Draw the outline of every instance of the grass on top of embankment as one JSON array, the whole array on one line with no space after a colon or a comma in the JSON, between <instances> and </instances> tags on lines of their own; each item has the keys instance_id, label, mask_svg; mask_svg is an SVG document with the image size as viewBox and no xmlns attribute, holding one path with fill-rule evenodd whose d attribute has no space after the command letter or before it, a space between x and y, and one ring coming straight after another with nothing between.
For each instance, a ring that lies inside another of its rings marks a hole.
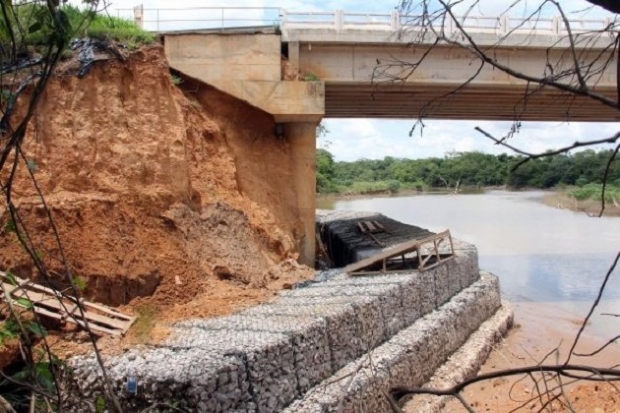
<instances>
[{"instance_id":1,"label":"grass on top of embankment","mask_svg":"<svg viewBox=\"0 0 620 413\"><path fill-rule=\"evenodd\" d=\"M143 44L148 44L154 42L154 35L138 27L133 21L108 15L103 12L99 13L69 5L60 7L60 11L65 14L70 38L77 38L89 37L104 40L126 43L129 48L133 48ZM50 39L57 34L53 31L56 26L50 22L56 17L51 16L47 7L41 4L13 4L9 17L12 22L11 29L23 28L12 35L18 37L14 40L29 46L43 46L49 44ZM0 43L7 44L14 41L5 21L0 18Z\"/></svg>"},{"instance_id":2,"label":"grass on top of embankment","mask_svg":"<svg viewBox=\"0 0 620 413\"><path fill-rule=\"evenodd\" d=\"M127 43L129 47L152 43L154 40L154 35L138 27L133 21L100 13L94 13L86 11L82 11L75 7L71 6L66 6L62 9L67 13L72 29L75 30L75 37L82 37L87 36L93 38L104 40L110 40Z\"/></svg>"}]
</instances>

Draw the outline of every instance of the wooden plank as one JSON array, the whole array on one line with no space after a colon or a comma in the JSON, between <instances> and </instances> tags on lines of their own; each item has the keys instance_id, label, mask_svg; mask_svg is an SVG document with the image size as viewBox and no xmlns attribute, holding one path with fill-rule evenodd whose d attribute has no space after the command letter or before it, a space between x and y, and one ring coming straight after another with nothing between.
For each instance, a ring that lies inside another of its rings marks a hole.
<instances>
[{"instance_id":1,"label":"wooden plank","mask_svg":"<svg viewBox=\"0 0 620 413\"><path fill-rule=\"evenodd\" d=\"M366 228L364 227L363 222L358 222L357 225L361 233L364 234L367 232Z\"/></svg>"},{"instance_id":2,"label":"wooden plank","mask_svg":"<svg viewBox=\"0 0 620 413\"><path fill-rule=\"evenodd\" d=\"M58 300L58 298L46 296L40 293L29 291L27 292L23 290L19 292L20 298L25 298L32 302L35 307L42 306L57 310L63 317L63 315L68 318L76 320L85 318L90 322L96 322L113 326L119 328L124 328L126 322L103 316L92 312L84 311L83 316L80 311L75 314L70 314L67 309L72 306Z\"/></svg>"},{"instance_id":3,"label":"wooden plank","mask_svg":"<svg viewBox=\"0 0 620 413\"><path fill-rule=\"evenodd\" d=\"M378 263L384 259L389 258L413 251L419 248L419 246L425 243L431 242L435 239L445 237L450 235L449 231L444 231L440 233L420 240L408 241L397 245L372 256L349 265L344 268L344 273L349 273L357 271L374 264Z\"/></svg>"},{"instance_id":4,"label":"wooden plank","mask_svg":"<svg viewBox=\"0 0 620 413\"><path fill-rule=\"evenodd\" d=\"M373 239L376 244L383 248L385 248L385 244L381 243L373 234L369 232L367 235L368 235Z\"/></svg>"},{"instance_id":5,"label":"wooden plank","mask_svg":"<svg viewBox=\"0 0 620 413\"><path fill-rule=\"evenodd\" d=\"M96 333L99 332L103 332L107 333L111 335L120 335L125 331L117 330L113 330L96 324L90 323L89 322L88 326L90 330ZM77 324L86 329L87 328L85 323L81 320L76 320L76 324Z\"/></svg>"},{"instance_id":6,"label":"wooden plank","mask_svg":"<svg viewBox=\"0 0 620 413\"><path fill-rule=\"evenodd\" d=\"M441 264L443 264L453 259L454 258L453 254L452 256L443 259L441 260L443 261L432 264L431 265L424 268L420 268L419 270L420 272L424 272L434 268Z\"/></svg>"},{"instance_id":7,"label":"wooden plank","mask_svg":"<svg viewBox=\"0 0 620 413\"><path fill-rule=\"evenodd\" d=\"M112 316L117 317L122 319L131 320L135 319L135 317L126 315L112 308L104 306L89 302L84 301L83 306L87 308L92 308L109 314Z\"/></svg>"},{"instance_id":8,"label":"wooden plank","mask_svg":"<svg viewBox=\"0 0 620 413\"><path fill-rule=\"evenodd\" d=\"M40 284L35 283L30 280L22 279L15 276L13 277L18 284L18 286L22 286L22 288L28 287L28 289L34 289L43 291L52 295L57 296L61 293L56 290L46 287ZM4 272L0 271L0 275L4 278L9 279L8 275Z\"/></svg>"},{"instance_id":9,"label":"wooden plank","mask_svg":"<svg viewBox=\"0 0 620 413\"><path fill-rule=\"evenodd\" d=\"M372 221L364 221L364 223L367 227L369 232L373 233L377 232L377 228L373 225Z\"/></svg>"},{"instance_id":10,"label":"wooden plank","mask_svg":"<svg viewBox=\"0 0 620 413\"><path fill-rule=\"evenodd\" d=\"M409 274L413 271L410 269L406 269L402 270L392 270L387 273L383 272L382 270L372 271L360 271L350 274L352 276L356 276L375 275L379 275L400 274Z\"/></svg>"},{"instance_id":11,"label":"wooden plank","mask_svg":"<svg viewBox=\"0 0 620 413\"><path fill-rule=\"evenodd\" d=\"M379 230L384 231L385 229L385 228L382 224L377 221L373 221L374 224Z\"/></svg>"},{"instance_id":12,"label":"wooden plank","mask_svg":"<svg viewBox=\"0 0 620 413\"><path fill-rule=\"evenodd\" d=\"M40 285L27 280L23 280L16 277L15 281L19 284L18 288L9 283L1 283L3 289L8 293L8 297L17 305L24 307L16 300L21 298L29 300L38 314L63 321L69 321L83 327L87 325L94 331L117 335L125 333L137 318L128 316L108 307L88 302L81 299L82 311L76 311L79 307L78 302L75 298L65 296L58 291ZM0 279L8 279L5 272L0 272ZM6 295L1 298L6 299Z\"/></svg>"},{"instance_id":13,"label":"wooden plank","mask_svg":"<svg viewBox=\"0 0 620 413\"><path fill-rule=\"evenodd\" d=\"M419 268L422 269L426 267L426 265L431 258L434 255L430 254L423 258L424 259L420 262L419 263Z\"/></svg>"}]
</instances>

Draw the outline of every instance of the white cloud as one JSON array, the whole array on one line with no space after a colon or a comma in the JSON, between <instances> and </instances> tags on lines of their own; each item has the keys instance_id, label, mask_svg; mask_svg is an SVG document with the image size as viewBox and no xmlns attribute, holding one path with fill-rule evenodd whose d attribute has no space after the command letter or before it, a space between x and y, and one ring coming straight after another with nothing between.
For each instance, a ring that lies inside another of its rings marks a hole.
<instances>
[{"instance_id":1,"label":"white cloud","mask_svg":"<svg viewBox=\"0 0 620 413\"><path fill-rule=\"evenodd\" d=\"M454 121L436 120L427 121L422 136L418 132L410 137L409 132L415 121L408 121L357 119L326 119L325 123L329 132L326 137L319 139L319 146L324 147L332 153L336 160L350 161L362 158L379 159L389 156L400 158L442 157L448 152L477 151L496 154L512 152L508 149L497 145L473 129L477 126L497 137L503 136L510 130L511 122L473 121ZM575 123L539 122L524 122L519 133L509 140L509 144L529 152L538 153L568 145L580 140L598 139L614 135L620 128L614 123Z\"/></svg>"}]
</instances>

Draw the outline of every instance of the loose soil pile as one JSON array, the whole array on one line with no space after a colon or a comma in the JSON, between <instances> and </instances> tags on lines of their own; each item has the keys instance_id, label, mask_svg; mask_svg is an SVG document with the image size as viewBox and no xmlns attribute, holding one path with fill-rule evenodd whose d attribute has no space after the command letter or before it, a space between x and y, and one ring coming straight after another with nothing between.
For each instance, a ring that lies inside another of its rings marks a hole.
<instances>
[{"instance_id":1,"label":"loose soil pile","mask_svg":"<svg viewBox=\"0 0 620 413\"><path fill-rule=\"evenodd\" d=\"M296 198L288 183L292 173L288 142L274 136L274 118L210 87L188 80L179 87L173 85L162 47L154 46L130 54L125 61L114 59L96 63L82 79L75 76L79 65L66 62L56 77L51 80L29 129L24 148L29 165L21 162L13 195L28 231L36 237L37 251L62 286L63 273L51 226L27 173L30 166L49 205L71 268L84 287L84 298L116 306L128 313L148 313L150 319L171 321L182 318L223 314L269 299L276 291L293 282L313 276L313 270L295 264L299 229ZM37 272L17 242L16 233L6 230L8 213L0 211L0 267L21 277L37 279Z\"/></svg>"}]
</instances>

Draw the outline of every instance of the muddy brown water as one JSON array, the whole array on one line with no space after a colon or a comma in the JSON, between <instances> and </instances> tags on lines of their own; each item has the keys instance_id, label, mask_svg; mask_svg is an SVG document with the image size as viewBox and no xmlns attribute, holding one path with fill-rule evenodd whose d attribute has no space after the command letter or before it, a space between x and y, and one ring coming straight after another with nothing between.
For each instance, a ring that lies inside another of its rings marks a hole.
<instances>
[{"instance_id":1,"label":"muddy brown water","mask_svg":"<svg viewBox=\"0 0 620 413\"><path fill-rule=\"evenodd\" d=\"M478 247L481 268L497 274L500 278L503 297L515 303L517 323L521 314L529 324L534 323L541 328L557 326L558 317L572 321L576 332L578 321L584 318L597 294L605 274L620 248L620 217L589 218L586 214L548 207L541 202L544 191L515 192L491 191L482 194L460 195L423 195L363 198L351 200L325 199L319 200L319 208L342 210L376 211L403 222L436 231L448 228L455 237L474 244ZM608 339L620 331L620 318L605 316L600 313L620 313L620 268L616 268L608 284L600 305L587 329L587 334L593 338ZM564 326L563 334L571 335L570 327ZM532 308L541 309L535 314L530 313ZM520 310L530 309L527 315Z\"/></svg>"}]
</instances>

